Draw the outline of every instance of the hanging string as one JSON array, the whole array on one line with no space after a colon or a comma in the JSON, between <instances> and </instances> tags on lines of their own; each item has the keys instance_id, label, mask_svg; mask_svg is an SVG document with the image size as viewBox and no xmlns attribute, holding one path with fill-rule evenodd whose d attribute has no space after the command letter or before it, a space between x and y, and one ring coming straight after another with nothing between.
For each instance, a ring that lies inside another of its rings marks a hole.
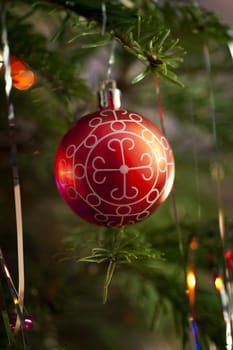
<instances>
[{"instance_id":1,"label":"hanging string","mask_svg":"<svg viewBox=\"0 0 233 350\"><path fill-rule=\"evenodd\" d=\"M165 116L162 103L161 97L160 84L159 80L157 76L154 76L154 83L157 96L157 104L159 109L159 113L161 128L161 129L165 136L166 135L165 124Z\"/></svg>"},{"instance_id":2,"label":"hanging string","mask_svg":"<svg viewBox=\"0 0 233 350\"><path fill-rule=\"evenodd\" d=\"M225 242L226 238L224 214L223 210L222 201L221 178L221 170L219 150L217 135L216 121L215 102L214 94L212 86L213 86L212 79L211 69L210 52L206 44L203 49L204 51L204 56L209 85L209 104L211 120L212 128L212 133L215 150L215 159L214 170L213 174L216 181L216 186L217 198L218 210L219 230L223 246L225 249Z\"/></svg>"},{"instance_id":3,"label":"hanging string","mask_svg":"<svg viewBox=\"0 0 233 350\"><path fill-rule=\"evenodd\" d=\"M198 154L197 147L197 143L195 138L192 146L192 150L194 167L195 188L195 189L197 197L196 199L197 203L197 224L198 236L200 233L201 213L201 196L200 185L199 166ZM189 113L191 117L191 121L194 127L196 126L195 116L194 112L193 99L192 89L190 87L189 90Z\"/></svg>"},{"instance_id":4,"label":"hanging string","mask_svg":"<svg viewBox=\"0 0 233 350\"><path fill-rule=\"evenodd\" d=\"M198 248L200 235L201 217L201 196L200 185L199 166L197 145L195 138L192 146L192 150L194 167L195 191L197 195L196 199L197 203L197 233L193 235L193 236L189 245L189 253L188 264L189 268L195 279L195 285L191 294L193 294L193 298L189 298L190 319L191 327L196 349L201 349L199 339L199 335L198 326L196 320L196 310L195 306L196 300L196 274L195 270L196 260L196 252ZM193 96L192 91L189 87L189 113L191 117L191 122L195 128L195 119L193 101Z\"/></svg>"},{"instance_id":5,"label":"hanging string","mask_svg":"<svg viewBox=\"0 0 233 350\"><path fill-rule=\"evenodd\" d=\"M114 40L112 40L110 51L109 59L108 62L107 75L107 79L108 81L112 79L112 70L113 66L115 63L115 55L116 41Z\"/></svg>"},{"instance_id":6,"label":"hanging string","mask_svg":"<svg viewBox=\"0 0 233 350\"><path fill-rule=\"evenodd\" d=\"M225 221L222 200L221 177L221 167L219 150L217 134L216 111L215 106L215 101L213 87L211 65L210 54L208 46L204 44L203 50L206 69L208 78L209 86L209 104L213 138L215 150L215 162L213 170L213 177L215 181L216 185L216 189L218 212L218 217L219 231L223 249L224 254L225 253L227 241L225 225ZM231 272L227 264L225 269L226 283L226 293L224 287L221 292L227 295L227 297L224 296L224 302L221 297L223 311L223 315L226 322L226 346L227 350L232 350L233 338L232 326L233 306L233 291L232 282L230 279ZM226 297L229 301L227 307L225 301Z\"/></svg>"},{"instance_id":7,"label":"hanging string","mask_svg":"<svg viewBox=\"0 0 233 350\"><path fill-rule=\"evenodd\" d=\"M179 246L180 254L183 260L183 265L184 271L185 273L185 266L184 251L182 235L180 224L179 215L177 206L175 190L173 186L173 188L171 193L172 195L172 199L174 216L175 218L176 228L178 235ZM159 80L157 76L154 76L154 84L157 96L157 104L159 109L159 113L161 129L164 135L166 136L165 123L165 114L163 108L161 97L160 84Z\"/></svg>"},{"instance_id":8,"label":"hanging string","mask_svg":"<svg viewBox=\"0 0 233 350\"><path fill-rule=\"evenodd\" d=\"M1 7L2 37L3 51L3 59L5 71L5 91L7 100L8 116L8 121L10 134L11 148L11 155L13 178L14 191L15 209L16 219L17 239L18 261L18 309L23 314L24 296L24 264L23 241L23 226L22 219L21 196L19 174L17 162L17 149L16 144L15 125L16 127L15 120L14 107L11 98L12 80L11 75L10 60L10 51L8 43L7 29L6 22L6 13L5 2L2 0ZM17 315L15 330L15 334L19 331L20 325L20 317L18 312Z\"/></svg>"},{"instance_id":9,"label":"hanging string","mask_svg":"<svg viewBox=\"0 0 233 350\"><path fill-rule=\"evenodd\" d=\"M106 77L107 82L108 81L112 80L112 70L113 66L115 63L115 55L116 41L114 40L112 40L111 44L109 57L108 62ZM105 35L106 30L107 18L107 11L105 2L102 2L101 8L102 10L102 27L101 34L104 35Z\"/></svg>"},{"instance_id":10,"label":"hanging string","mask_svg":"<svg viewBox=\"0 0 233 350\"><path fill-rule=\"evenodd\" d=\"M175 190L173 186L172 193L172 198L174 217L175 217L176 229L178 235L179 249L182 260L184 272L185 280L185 284L188 298L189 308L189 314L190 314L189 318L193 337L196 350L201 350L200 342L199 340L198 329L195 318L195 298L196 282L196 278L194 266L194 261L195 253L197 246L197 242L194 238L190 244L189 268L187 269L186 267L182 234L180 223L179 216L176 199ZM154 78L154 83L157 96L157 103L159 111L161 129L166 137L165 120L165 115L162 103L160 87L159 79L156 75Z\"/></svg>"}]
</instances>

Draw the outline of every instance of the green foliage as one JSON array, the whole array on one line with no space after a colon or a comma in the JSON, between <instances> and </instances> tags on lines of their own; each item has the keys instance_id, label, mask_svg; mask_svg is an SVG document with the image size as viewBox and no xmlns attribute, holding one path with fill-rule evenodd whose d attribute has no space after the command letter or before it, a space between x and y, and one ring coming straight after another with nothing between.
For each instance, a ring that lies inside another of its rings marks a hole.
<instances>
[{"instance_id":1,"label":"green foliage","mask_svg":"<svg viewBox=\"0 0 233 350\"><path fill-rule=\"evenodd\" d=\"M189 45L191 37L194 37L191 41L194 46L197 41L200 48L200 43L207 43L212 39L226 42L232 40L232 32L228 26L219 21L218 17L210 12L204 13L196 6L190 4L189 6L185 5L174 6L169 1L165 1L164 5L141 4L141 14L136 7L132 9L127 8L112 1L106 1L106 28L107 32L117 39L126 50L146 64L146 68L133 79L133 83L140 82L150 71L151 73L167 79L183 87L183 85L171 68L177 68L183 61L184 49L177 44L181 41L184 46ZM98 1L93 4L84 5L83 1L76 0L71 3L65 3L61 0L53 0L52 2L70 9L78 14L83 15L87 18L94 19L103 26L103 21L102 2ZM107 33L101 38L94 32L83 33L83 35L93 34L93 42L84 47L95 47L108 44L110 37L103 38ZM167 40L171 30L167 27L172 27L175 39ZM177 38L177 33L183 32L186 37Z\"/></svg>"},{"instance_id":2,"label":"green foliage","mask_svg":"<svg viewBox=\"0 0 233 350\"><path fill-rule=\"evenodd\" d=\"M146 242L142 235L138 232L125 232L123 228L119 232L115 233L107 232L107 236L110 236L110 239L104 239L101 247L92 248L92 255L81 258L79 261L84 262L99 263L108 262L108 266L105 279L103 294L103 303L105 304L107 300L108 296L108 289L110 284L117 264L132 264L136 261L140 261L140 263L147 261L151 261L156 260L161 258L160 254L155 249L151 248L149 242Z\"/></svg>"},{"instance_id":3,"label":"green foliage","mask_svg":"<svg viewBox=\"0 0 233 350\"><path fill-rule=\"evenodd\" d=\"M140 260L140 261L157 259L161 258L160 254L155 250L151 248L148 242L146 242L144 237L138 232L134 230L129 230L121 228L120 230L115 232L110 230L107 231L103 240L101 247L92 249L92 255L84 258L81 258L80 261L100 263L110 260L117 262L115 263L123 264L127 263L131 264L133 261Z\"/></svg>"},{"instance_id":4,"label":"green foliage","mask_svg":"<svg viewBox=\"0 0 233 350\"><path fill-rule=\"evenodd\" d=\"M177 45L180 40L172 40L168 41L168 37L171 31L168 30L162 30L157 33L149 40L147 33L147 38L141 37L136 41L133 36L133 32L130 32L129 36L123 39L120 35L116 37L123 45L127 50L147 65L144 71L140 73L134 78L132 82L136 83L142 80L147 74L151 72L155 75L164 77L179 85L183 86L176 76L168 67L177 68L178 64L183 61L181 57L183 53L183 49ZM141 44L146 42L148 43L148 47L146 47Z\"/></svg>"}]
</instances>

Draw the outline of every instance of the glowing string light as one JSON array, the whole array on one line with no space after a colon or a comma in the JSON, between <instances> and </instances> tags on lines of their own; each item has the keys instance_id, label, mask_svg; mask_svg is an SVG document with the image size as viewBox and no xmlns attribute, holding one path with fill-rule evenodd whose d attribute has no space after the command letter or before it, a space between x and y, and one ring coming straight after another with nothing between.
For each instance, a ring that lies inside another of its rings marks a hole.
<instances>
[{"instance_id":1,"label":"glowing string light","mask_svg":"<svg viewBox=\"0 0 233 350\"><path fill-rule=\"evenodd\" d=\"M189 269L187 272L186 278L187 292L189 301L190 309L191 307L191 312L193 312L193 308L195 303L195 297L196 281L196 277L193 269Z\"/></svg>"},{"instance_id":2,"label":"glowing string light","mask_svg":"<svg viewBox=\"0 0 233 350\"><path fill-rule=\"evenodd\" d=\"M221 277L220 276L216 276L214 283L215 285L216 290L217 290L220 294L223 287L223 281Z\"/></svg>"},{"instance_id":3,"label":"glowing string light","mask_svg":"<svg viewBox=\"0 0 233 350\"><path fill-rule=\"evenodd\" d=\"M196 277L194 273L194 271L190 270L187 275L187 285L189 290L191 290L195 289L196 285Z\"/></svg>"}]
</instances>

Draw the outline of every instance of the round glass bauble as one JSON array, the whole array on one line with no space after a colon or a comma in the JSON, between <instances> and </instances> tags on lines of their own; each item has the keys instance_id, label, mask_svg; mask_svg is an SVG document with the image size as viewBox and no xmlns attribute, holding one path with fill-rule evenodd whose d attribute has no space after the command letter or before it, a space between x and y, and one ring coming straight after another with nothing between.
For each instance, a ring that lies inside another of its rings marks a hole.
<instances>
[{"instance_id":1,"label":"round glass bauble","mask_svg":"<svg viewBox=\"0 0 233 350\"><path fill-rule=\"evenodd\" d=\"M137 113L123 109L101 109L93 113L89 114L80 119L64 136L58 148L55 161L55 174L57 187L63 199L74 212L86 221L94 224L112 227L119 227L134 224L148 218L167 198L172 188L174 180L174 159L172 150L165 136L150 120Z\"/></svg>"}]
</instances>

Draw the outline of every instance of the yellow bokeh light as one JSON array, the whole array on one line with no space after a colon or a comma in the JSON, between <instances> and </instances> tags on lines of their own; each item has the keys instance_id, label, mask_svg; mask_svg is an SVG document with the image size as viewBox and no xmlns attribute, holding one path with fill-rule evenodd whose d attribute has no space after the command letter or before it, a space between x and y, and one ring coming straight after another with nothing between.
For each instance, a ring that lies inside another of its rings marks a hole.
<instances>
[{"instance_id":1,"label":"yellow bokeh light","mask_svg":"<svg viewBox=\"0 0 233 350\"><path fill-rule=\"evenodd\" d=\"M191 270L189 270L187 274L187 279L186 277L187 285L188 289L194 289L196 285L196 278L194 272Z\"/></svg>"},{"instance_id":2,"label":"yellow bokeh light","mask_svg":"<svg viewBox=\"0 0 233 350\"><path fill-rule=\"evenodd\" d=\"M17 298L17 297L14 296L13 299L15 305L19 304L19 302Z\"/></svg>"},{"instance_id":3,"label":"yellow bokeh light","mask_svg":"<svg viewBox=\"0 0 233 350\"><path fill-rule=\"evenodd\" d=\"M218 275L215 279L215 282L214 280L216 290L219 292L221 291L223 285L223 281L221 277L219 276Z\"/></svg>"}]
</instances>

